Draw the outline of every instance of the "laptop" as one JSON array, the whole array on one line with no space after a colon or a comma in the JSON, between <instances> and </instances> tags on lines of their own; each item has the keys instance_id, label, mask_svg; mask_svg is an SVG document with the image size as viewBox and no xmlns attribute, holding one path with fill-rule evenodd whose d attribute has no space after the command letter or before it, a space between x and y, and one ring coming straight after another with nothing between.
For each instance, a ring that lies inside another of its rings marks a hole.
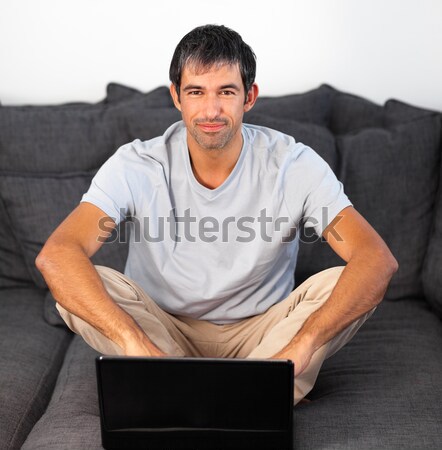
<instances>
[{"instance_id":1,"label":"laptop","mask_svg":"<svg viewBox=\"0 0 442 450\"><path fill-rule=\"evenodd\" d=\"M97 380L101 422L102 445L106 449L134 449L167 450L183 449L196 450L260 449L291 450L293 441L293 389L294 375L293 362L288 360L241 359L225 358L131 357L101 356L96 359Z\"/></svg>"}]
</instances>

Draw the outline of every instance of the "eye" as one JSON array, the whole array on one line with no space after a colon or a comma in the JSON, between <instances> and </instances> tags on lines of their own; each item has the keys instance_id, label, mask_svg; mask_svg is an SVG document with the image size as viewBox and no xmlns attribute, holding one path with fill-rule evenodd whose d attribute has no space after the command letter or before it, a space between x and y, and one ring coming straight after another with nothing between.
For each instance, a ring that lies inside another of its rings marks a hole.
<instances>
[{"instance_id":1,"label":"eye","mask_svg":"<svg viewBox=\"0 0 442 450\"><path fill-rule=\"evenodd\" d=\"M202 94L202 92L197 90L193 90L195 91L190 91L189 90L188 95L194 96L197 96Z\"/></svg>"},{"instance_id":2,"label":"eye","mask_svg":"<svg viewBox=\"0 0 442 450\"><path fill-rule=\"evenodd\" d=\"M221 90L221 95L227 96L234 95L236 94L232 91L228 90L223 90L222 92Z\"/></svg>"}]
</instances>

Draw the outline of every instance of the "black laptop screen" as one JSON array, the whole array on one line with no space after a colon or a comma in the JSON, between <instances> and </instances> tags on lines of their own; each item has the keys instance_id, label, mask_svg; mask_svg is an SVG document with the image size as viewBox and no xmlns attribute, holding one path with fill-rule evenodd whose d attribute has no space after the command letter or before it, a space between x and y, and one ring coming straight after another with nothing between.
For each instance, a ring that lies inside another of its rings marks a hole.
<instances>
[{"instance_id":1,"label":"black laptop screen","mask_svg":"<svg viewBox=\"0 0 442 450\"><path fill-rule=\"evenodd\" d=\"M192 358L134 358L102 357L97 360L97 372L103 425L108 430L143 429L149 428L164 429L219 429L242 430L285 430L291 427L293 403L293 366L289 361Z\"/></svg>"}]
</instances>

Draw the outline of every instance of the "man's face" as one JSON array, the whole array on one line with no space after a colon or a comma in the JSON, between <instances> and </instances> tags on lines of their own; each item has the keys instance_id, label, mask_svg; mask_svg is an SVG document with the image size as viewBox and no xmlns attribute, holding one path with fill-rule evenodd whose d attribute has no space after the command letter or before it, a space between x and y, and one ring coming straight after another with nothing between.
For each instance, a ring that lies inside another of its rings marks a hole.
<instances>
[{"instance_id":1,"label":"man's face","mask_svg":"<svg viewBox=\"0 0 442 450\"><path fill-rule=\"evenodd\" d=\"M257 92L257 85L253 86L246 97L238 64L234 65L225 64L220 66L215 65L207 71L194 71L191 65L184 68L181 78L180 94L179 99L173 84L171 88L171 93L177 108L181 111L183 120L188 130L188 144L190 148L196 146L204 150L211 150L228 149L236 145L242 146L241 127L244 112L250 110L256 100Z\"/></svg>"}]
</instances>

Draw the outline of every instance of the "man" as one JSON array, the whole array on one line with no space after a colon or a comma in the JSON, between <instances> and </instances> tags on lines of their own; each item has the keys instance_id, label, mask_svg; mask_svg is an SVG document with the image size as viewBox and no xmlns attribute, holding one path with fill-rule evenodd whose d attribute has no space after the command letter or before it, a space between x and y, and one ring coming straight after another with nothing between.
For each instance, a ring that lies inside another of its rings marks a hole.
<instances>
[{"instance_id":1,"label":"man","mask_svg":"<svg viewBox=\"0 0 442 450\"><path fill-rule=\"evenodd\" d=\"M328 165L311 149L288 136L266 128L242 124L243 114L252 108L258 96L258 88L254 81L256 66L254 53L237 33L225 27L208 25L194 29L183 38L175 50L170 69L171 93L175 106L181 111L183 121L171 126L162 137L143 142L137 140L120 148L100 169L80 204L51 235L36 261L56 300L58 309L69 327L101 353L146 356L188 356L274 358L292 359L295 365L295 404L312 389L323 360L341 348L354 334L381 300L398 264L380 237L352 206ZM296 228L306 218L314 224L316 230L347 263L346 267L335 267L313 275L291 293L299 240ZM132 233L125 275L106 267L93 266L89 258L102 246L103 222L114 226L130 215L140 227L141 241ZM328 223L322 223L323 207L327 210Z\"/></svg>"}]
</instances>

